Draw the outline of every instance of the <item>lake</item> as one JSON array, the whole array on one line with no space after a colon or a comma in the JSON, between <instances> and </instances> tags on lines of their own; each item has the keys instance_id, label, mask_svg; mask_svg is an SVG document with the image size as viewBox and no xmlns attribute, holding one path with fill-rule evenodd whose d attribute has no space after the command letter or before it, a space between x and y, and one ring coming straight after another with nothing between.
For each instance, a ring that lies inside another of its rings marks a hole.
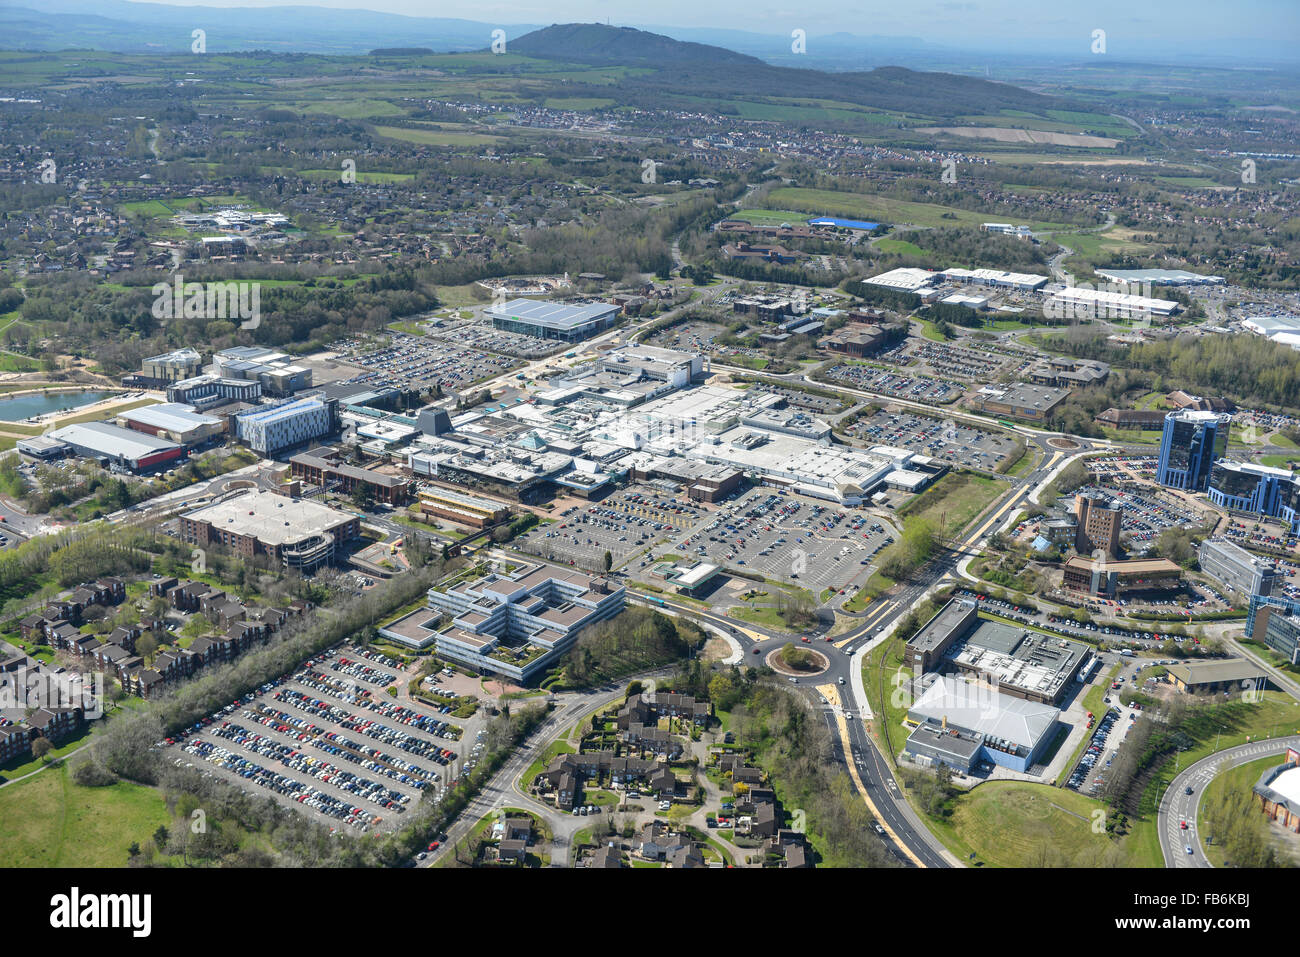
<instances>
[{"instance_id":1,"label":"lake","mask_svg":"<svg viewBox=\"0 0 1300 957\"><path fill-rule=\"evenodd\" d=\"M72 392L48 392L34 393L11 398L0 398L0 420L9 421L17 421L52 412L64 411L103 400L118 393L103 391L74 391Z\"/></svg>"}]
</instances>

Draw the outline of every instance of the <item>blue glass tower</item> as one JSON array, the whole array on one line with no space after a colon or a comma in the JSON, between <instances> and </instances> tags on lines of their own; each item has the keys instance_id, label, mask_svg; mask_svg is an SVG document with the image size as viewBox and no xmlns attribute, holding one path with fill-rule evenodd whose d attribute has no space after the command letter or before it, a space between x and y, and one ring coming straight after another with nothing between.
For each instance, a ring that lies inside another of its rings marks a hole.
<instances>
[{"instance_id":1,"label":"blue glass tower","mask_svg":"<svg viewBox=\"0 0 1300 957\"><path fill-rule=\"evenodd\" d=\"M1206 411L1181 410L1168 413L1165 419L1157 468L1157 481L1164 486L1189 491L1206 491L1214 462L1224 454L1227 446L1230 421L1228 416Z\"/></svg>"}]
</instances>

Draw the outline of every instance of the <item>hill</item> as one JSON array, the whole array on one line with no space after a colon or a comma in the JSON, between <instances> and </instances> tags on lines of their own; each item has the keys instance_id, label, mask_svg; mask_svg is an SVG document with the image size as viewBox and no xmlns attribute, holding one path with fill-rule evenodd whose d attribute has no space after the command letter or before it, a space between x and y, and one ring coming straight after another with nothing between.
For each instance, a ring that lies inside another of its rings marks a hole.
<instances>
[{"instance_id":1,"label":"hill","mask_svg":"<svg viewBox=\"0 0 1300 957\"><path fill-rule=\"evenodd\" d=\"M720 65L741 64L760 67L764 63L757 58L715 46L700 43L676 40L667 36L627 27L615 27L597 23L586 24L571 23L550 26L531 32L510 43L510 52L546 59L556 59L574 62L614 64L633 62L647 62L665 66L692 62Z\"/></svg>"},{"instance_id":2,"label":"hill","mask_svg":"<svg viewBox=\"0 0 1300 957\"><path fill-rule=\"evenodd\" d=\"M607 65L651 66L654 72L625 82L620 88L621 102L631 102L638 91L661 101L655 105L698 106L703 98L716 107L730 100L771 100L786 103L799 100L827 100L917 116L945 117L999 113L1003 109L1038 113L1064 105L1059 100L1003 83L944 73L919 72L893 65L864 72L827 72L770 65L756 58L706 44L680 41L647 31L596 24L564 24L542 28L510 42L509 51L534 58ZM722 106L720 112L736 112Z\"/></svg>"}]
</instances>

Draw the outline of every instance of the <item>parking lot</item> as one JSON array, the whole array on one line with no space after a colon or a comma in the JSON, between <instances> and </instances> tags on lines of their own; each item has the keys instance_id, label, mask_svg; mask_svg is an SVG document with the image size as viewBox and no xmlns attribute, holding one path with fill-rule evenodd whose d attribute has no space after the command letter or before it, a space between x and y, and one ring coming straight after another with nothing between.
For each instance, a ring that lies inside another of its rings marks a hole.
<instances>
[{"instance_id":1,"label":"parking lot","mask_svg":"<svg viewBox=\"0 0 1300 957\"><path fill-rule=\"evenodd\" d=\"M1017 447L1014 437L969 427L951 420L943 421L909 412L892 413L882 409L869 417L860 419L846 430L847 434L874 445L886 445L904 448L956 465L993 471L1003 459Z\"/></svg>"},{"instance_id":2,"label":"parking lot","mask_svg":"<svg viewBox=\"0 0 1300 957\"><path fill-rule=\"evenodd\" d=\"M397 662L378 653L345 645L314 656L296 670L227 705L166 743L173 764L193 766L254 793L254 787L278 801L320 814L334 827L345 825L360 832L392 827L428 793L436 801L458 767L466 775L482 745L455 747L464 731L436 708L398 702L385 689L405 679Z\"/></svg>"},{"instance_id":3,"label":"parking lot","mask_svg":"<svg viewBox=\"0 0 1300 957\"><path fill-rule=\"evenodd\" d=\"M802 390L765 383L752 386L756 392L780 395L786 398L789 406L810 411L817 414L831 416L847 410L854 404L851 400L830 396L824 396Z\"/></svg>"},{"instance_id":4,"label":"parking lot","mask_svg":"<svg viewBox=\"0 0 1300 957\"><path fill-rule=\"evenodd\" d=\"M1124 720L1121 711L1115 707L1111 707L1097 720L1087 749L1067 781L1068 787L1090 794L1095 794L1104 782L1104 774L1128 729L1130 722Z\"/></svg>"},{"instance_id":5,"label":"parking lot","mask_svg":"<svg viewBox=\"0 0 1300 957\"><path fill-rule=\"evenodd\" d=\"M832 367L824 373L827 378L842 382L855 388L913 401L937 404L950 402L961 396L965 390L961 385L953 382L921 375L902 374L890 369L855 361L849 361Z\"/></svg>"},{"instance_id":6,"label":"parking lot","mask_svg":"<svg viewBox=\"0 0 1300 957\"><path fill-rule=\"evenodd\" d=\"M483 351L530 359L542 358L572 347L567 343L493 328L491 321L481 320L467 321L446 321L430 330L429 337Z\"/></svg>"},{"instance_id":7,"label":"parking lot","mask_svg":"<svg viewBox=\"0 0 1300 957\"><path fill-rule=\"evenodd\" d=\"M669 548L688 559L703 559L716 564L746 569L777 581L794 581L820 598L823 590L846 591L869 578L871 560L894 539L895 530L864 513L846 511L818 501L763 487L751 489L735 501L720 508L710 522L675 538ZM649 572L648 565L631 571Z\"/></svg>"},{"instance_id":8,"label":"parking lot","mask_svg":"<svg viewBox=\"0 0 1300 957\"><path fill-rule=\"evenodd\" d=\"M1165 529L1199 524L1200 518L1196 513L1168 497L1149 490L1142 492L1103 487L1098 485L1087 485L1079 488L1078 493L1095 492L1112 497L1124 510L1120 533L1130 535L1131 549L1136 552L1142 552L1147 544L1154 541Z\"/></svg>"},{"instance_id":9,"label":"parking lot","mask_svg":"<svg viewBox=\"0 0 1300 957\"><path fill-rule=\"evenodd\" d=\"M430 336L416 336L393 332L389 348L374 350L372 340L349 339L334 343L330 348L338 352L340 359L368 371L347 381L375 386L388 386L405 389L427 389L437 384L449 392L463 391L475 382L504 373L523 364L519 359L486 351L464 344Z\"/></svg>"},{"instance_id":10,"label":"parking lot","mask_svg":"<svg viewBox=\"0 0 1300 957\"><path fill-rule=\"evenodd\" d=\"M1292 553L1300 544L1300 539L1290 533L1289 526L1281 524L1239 521L1230 518L1222 535L1235 544L1259 549L1268 553L1276 559L1279 554ZM1283 560L1282 565L1294 570L1295 563Z\"/></svg>"},{"instance_id":11,"label":"parking lot","mask_svg":"<svg viewBox=\"0 0 1300 957\"><path fill-rule=\"evenodd\" d=\"M906 356L923 364L935 375L951 378L978 380L985 382L993 381L1002 370L1007 361L1000 357L926 339L910 339Z\"/></svg>"},{"instance_id":12,"label":"parking lot","mask_svg":"<svg viewBox=\"0 0 1300 957\"><path fill-rule=\"evenodd\" d=\"M533 529L515 541L516 548L539 557L585 568L603 570L603 553L609 550L616 568L637 551L661 539L695 527L707 516L706 510L697 504L672 497L665 492L650 487L635 486L598 502L582 506L572 506L558 515L556 522Z\"/></svg>"}]
</instances>

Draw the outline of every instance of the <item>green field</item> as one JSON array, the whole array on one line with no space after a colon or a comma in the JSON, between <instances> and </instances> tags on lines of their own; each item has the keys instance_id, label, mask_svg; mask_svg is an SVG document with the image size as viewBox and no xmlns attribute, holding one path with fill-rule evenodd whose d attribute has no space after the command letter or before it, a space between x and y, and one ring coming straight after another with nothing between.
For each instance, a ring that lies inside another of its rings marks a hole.
<instances>
[{"instance_id":1,"label":"green field","mask_svg":"<svg viewBox=\"0 0 1300 957\"><path fill-rule=\"evenodd\" d=\"M1119 839L1093 832L1093 812L1107 810L1102 802L1065 790L1028 782L988 781L955 799L952 816L944 821L928 816L927 823L952 851L966 861L973 852L975 863L997 867L1092 866L1161 867L1163 858L1154 857L1131 836Z\"/></svg>"},{"instance_id":2,"label":"green field","mask_svg":"<svg viewBox=\"0 0 1300 957\"><path fill-rule=\"evenodd\" d=\"M73 783L66 765L49 769L0 790L0 867L121 867L127 863L127 846L133 842L145 843L160 824L171 824L161 792L148 787L123 782L104 788L85 788Z\"/></svg>"},{"instance_id":3,"label":"green field","mask_svg":"<svg viewBox=\"0 0 1300 957\"><path fill-rule=\"evenodd\" d=\"M772 205L819 215L839 216L883 223L907 223L921 226L938 227L952 225L978 226L994 213L978 212L935 204L910 202L873 195L796 187L783 187L772 190L768 198ZM1029 225L1034 231L1076 228L1061 224L1030 221Z\"/></svg>"},{"instance_id":4,"label":"green field","mask_svg":"<svg viewBox=\"0 0 1300 957\"><path fill-rule=\"evenodd\" d=\"M414 174L406 173L368 172L358 170L355 174L357 183L383 183L404 182L414 179ZM299 172L302 177L317 180L332 180L340 177L342 170L329 170L307 169Z\"/></svg>"},{"instance_id":5,"label":"green field","mask_svg":"<svg viewBox=\"0 0 1300 957\"><path fill-rule=\"evenodd\" d=\"M472 133L449 132L438 130L412 129L383 126L376 126L373 131L380 136L421 145L444 146L467 146L490 145L502 142L503 138L498 136Z\"/></svg>"},{"instance_id":6,"label":"green field","mask_svg":"<svg viewBox=\"0 0 1300 957\"><path fill-rule=\"evenodd\" d=\"M904 517L918 516L933 522L936 528L942 527L953 536L962 530L986 507L1006 491L1007 486L1002 481L971 473L950 472L924 492L897 510Z\"/></svg>"},{"instance_id":7,"label":"green field","mask_svg":"<svg viewBox=\"0 0 1300 957\"><path fill-rule=\"evenodd\" d=\"M887 238L882 238L875 243L876 248L883 252L900 255L908 255L920 257L928 257L932 255L909 241Z\"/></svg>"}]
</instances>

